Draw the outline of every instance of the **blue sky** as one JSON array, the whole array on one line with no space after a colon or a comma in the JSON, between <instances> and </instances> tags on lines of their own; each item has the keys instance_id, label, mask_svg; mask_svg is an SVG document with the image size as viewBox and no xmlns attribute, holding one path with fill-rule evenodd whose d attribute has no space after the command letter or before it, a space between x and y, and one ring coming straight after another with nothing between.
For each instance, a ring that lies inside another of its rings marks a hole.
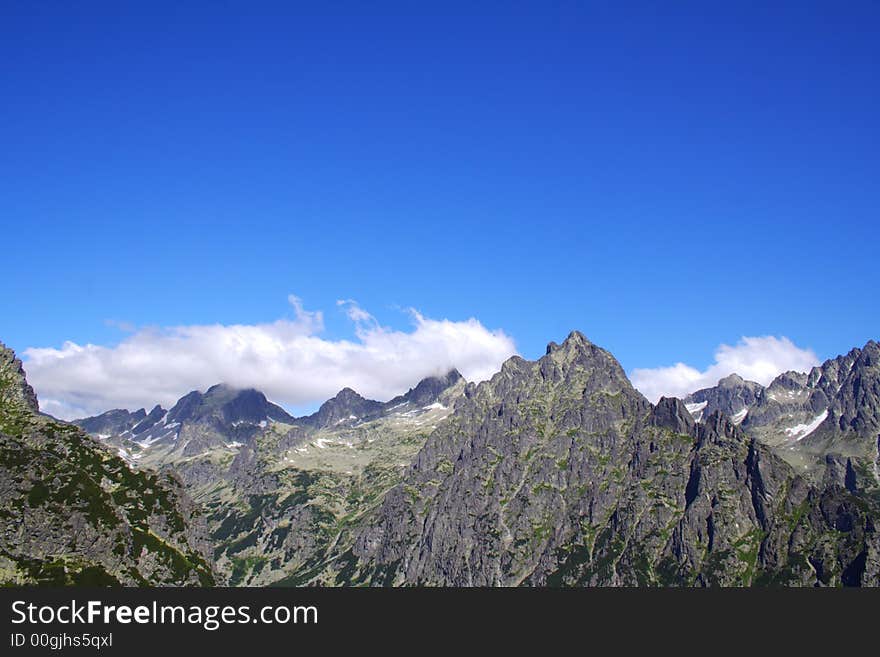
<instances>
[{"instance_id":1,"label":"blue sky","mask_svg":"<svg viewBox=\"0 0 880 657\"><path fill-rule=\"evenodd\" d=\"M628 370L685 362L701 370L711 366L718 344L735 344L743 336L783 335L824 359L878 336L877 275L880 135L880 4L856 1L845 3L615 3L308 3L4 3L0 32L0 216L4 239L0 339L19 351L73 342L111 347L131 335L112 323L156 327L268 323L297 314L286 298L295 293L308 311L323 310L322 338L356 340L353 322L336 300L353 299L383 326L406 332L413 328L412 307L432 320L476 318L486 329L501 329L528 358L575 327L616 355Z\"/></svg>"}]
</instances>

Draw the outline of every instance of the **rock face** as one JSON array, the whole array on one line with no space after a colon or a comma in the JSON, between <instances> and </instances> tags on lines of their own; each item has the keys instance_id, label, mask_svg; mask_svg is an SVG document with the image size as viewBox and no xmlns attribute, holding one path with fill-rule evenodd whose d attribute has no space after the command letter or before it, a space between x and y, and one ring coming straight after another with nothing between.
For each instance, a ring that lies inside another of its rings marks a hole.
<instances>
[{"instance_id":1,"label":"rock face","mask_svg":"<svg viewBox=\"0 0 880 657\"><path fill-rule=\"evenodd\" d=\"M13 351L0 342L0 408L11 409L25 413L35 413L39 412L38 400L32 388L27 382L24 370L21 361L17 359Z\"/></svg>"},{"instance_id":2,"label":"rock face","mask_svg":"<svg viewBox=\"0 0 880 657\"><path fill-rule=\"evenodd\" d=\"M211 585L215 579L207 557L205 527L198 508L188 499L178 481L168 474L132 471L125 462L76 427L37 414L38 404L19 363L10 350L0 347L0 584L165 585Z\"/></svg>"},{"instance_id":3,"label":"rock face","mask_svg":"<svg viewBox=\"0 0 880 657\"><path fill-rule=\"evenodd\" d=\"M878 500L853 492L831 480L826 487L813 486L767 448L747 436L718 410L702 423L695 423L681 401L668 399L653 407L631 386L615 358L574 332L562 345L550 344L547 355L535 363L513 357L491 381L468 388L454 415L427 440L401 483L387 494L379 510L358 529L353 547L337 559L336 583L384 585L739 585L762 584L811 585L880 583L880 543L875 528Z\"/></svg>"}]
</instances>

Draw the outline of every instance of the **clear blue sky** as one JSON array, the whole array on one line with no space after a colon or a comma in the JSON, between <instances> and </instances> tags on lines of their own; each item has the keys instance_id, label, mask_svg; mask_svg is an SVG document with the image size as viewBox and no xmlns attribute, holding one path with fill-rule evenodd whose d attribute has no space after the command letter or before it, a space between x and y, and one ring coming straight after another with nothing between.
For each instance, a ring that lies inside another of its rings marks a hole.
<instances>
[{"instance_id":1,"label":"clear blue sky","mask_svg":"<svg viewBox=\"0 0 880 657\"><path fill-rule=\"evenodd\" d=\"M396 306L414 306L431 318L478 319L515 337L520 352L531 358L575 327L615 353L627 368L659 366L679 359L704 367L716 345L747 335L782 334L826 357L880 336L880 304L876 301L880 184L880 5L876 2L706 3L470 2L464 3L6 2L0 8L0 205L3 263L0 338L15 348L58 346L65 340L111 344L123 335L104 321L112 318L140 326L271 321L290 312L285 297L295 292L309 308L326 310L328 335L352 332L334 301L351 297L389 326L408 325Z\"/></svg>"}]
</instances>

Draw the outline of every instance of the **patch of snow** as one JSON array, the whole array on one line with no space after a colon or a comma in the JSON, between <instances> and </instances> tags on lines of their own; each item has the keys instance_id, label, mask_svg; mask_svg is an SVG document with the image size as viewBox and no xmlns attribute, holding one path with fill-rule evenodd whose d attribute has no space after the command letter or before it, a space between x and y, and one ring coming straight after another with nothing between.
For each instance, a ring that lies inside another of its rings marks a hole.
<instances>
[{"instance_id":1,"label":"patch of snow","mask_svg":"<svg viewBox=\"0 0 880 657\"><path fill-rule=\"evenodd\" d=\"M118 454L123 460L130 465L136 465L136 461L142 457L144 453L132 454L123 448L118 448Z\"/></svg>"},{"instance_id":2,"label":"patch of snow","mask_svg":"<svg viewBox=\"0 0 880 657\"><path fill-rule=\"evenodd\" d=\"M436 402L422 408L425 410L446 410L446 407L442 404L438 402Z\"/></svg>"},{"instance_id":3,"label":"patch of snow","mask_svg":"<svg viewBox=\"0 0 880 657\"><path fill-rule=\"evenodd\" d=\"M702 420L703 411L706 407L708 403L707 401L703 401L705 402L686 404L685 406L688 411L694 418L698 422Z\"/></svg>"},{"instance_id":4,"label":"patch of snow","mask_svg":"<svg viewBox=\"0 0 880 657\"><path fill-rule=\"evenodd\" d=\"M738 425L744 420L747 415L749 411L749 407L745 407L734 414L731 419L734 424Z\"/></svg>"},{"instance_id":5,"label":"patch of snow","mask_svg":"<svg viewBox=\"0 0 880 657\"><path fill-rule=\"evenodd\" d=\"M828 411L825 410L810 422L806 424L799 424L789 428L785 429L785 433L791 438L793 438L798 441L809 435L816 430L819 426L828 416Z\"/></svg>"}]
</instances>

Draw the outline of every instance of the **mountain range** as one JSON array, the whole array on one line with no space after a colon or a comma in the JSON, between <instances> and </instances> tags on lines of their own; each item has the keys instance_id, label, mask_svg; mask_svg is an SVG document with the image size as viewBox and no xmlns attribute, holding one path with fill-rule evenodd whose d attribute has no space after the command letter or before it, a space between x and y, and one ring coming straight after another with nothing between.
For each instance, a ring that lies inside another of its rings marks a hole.
<instances>
[{"instance_id":1,"label":"mountain range","mask_svg":"<svg viewBox=\"0 0 880 657\"><path fill-rule=\"evenodd\" d=\"M0 429L3 542L0 546L0 580L14 583L41 582L80 583L88 573L105 583L271 585L605 586L610 585L879 585L880 576L880 347L873 341L805 373L785 372L766 387L732 375L681 400L667 397L652 405L632 386L616 358L575 331L535 362L513 357L489 380L475 386L455 371L425 379L404 394L385 402L366 399L347 387L309 416L296 418L255 390L240 390L221 384L185 395L170 409L114 410L69 424L41 415L20 364L9 350L0 350ZM88 528L66 542L47 529L57 520ZM89 515L92 497L108 510Z\"/></svg>"}]
</instances>

